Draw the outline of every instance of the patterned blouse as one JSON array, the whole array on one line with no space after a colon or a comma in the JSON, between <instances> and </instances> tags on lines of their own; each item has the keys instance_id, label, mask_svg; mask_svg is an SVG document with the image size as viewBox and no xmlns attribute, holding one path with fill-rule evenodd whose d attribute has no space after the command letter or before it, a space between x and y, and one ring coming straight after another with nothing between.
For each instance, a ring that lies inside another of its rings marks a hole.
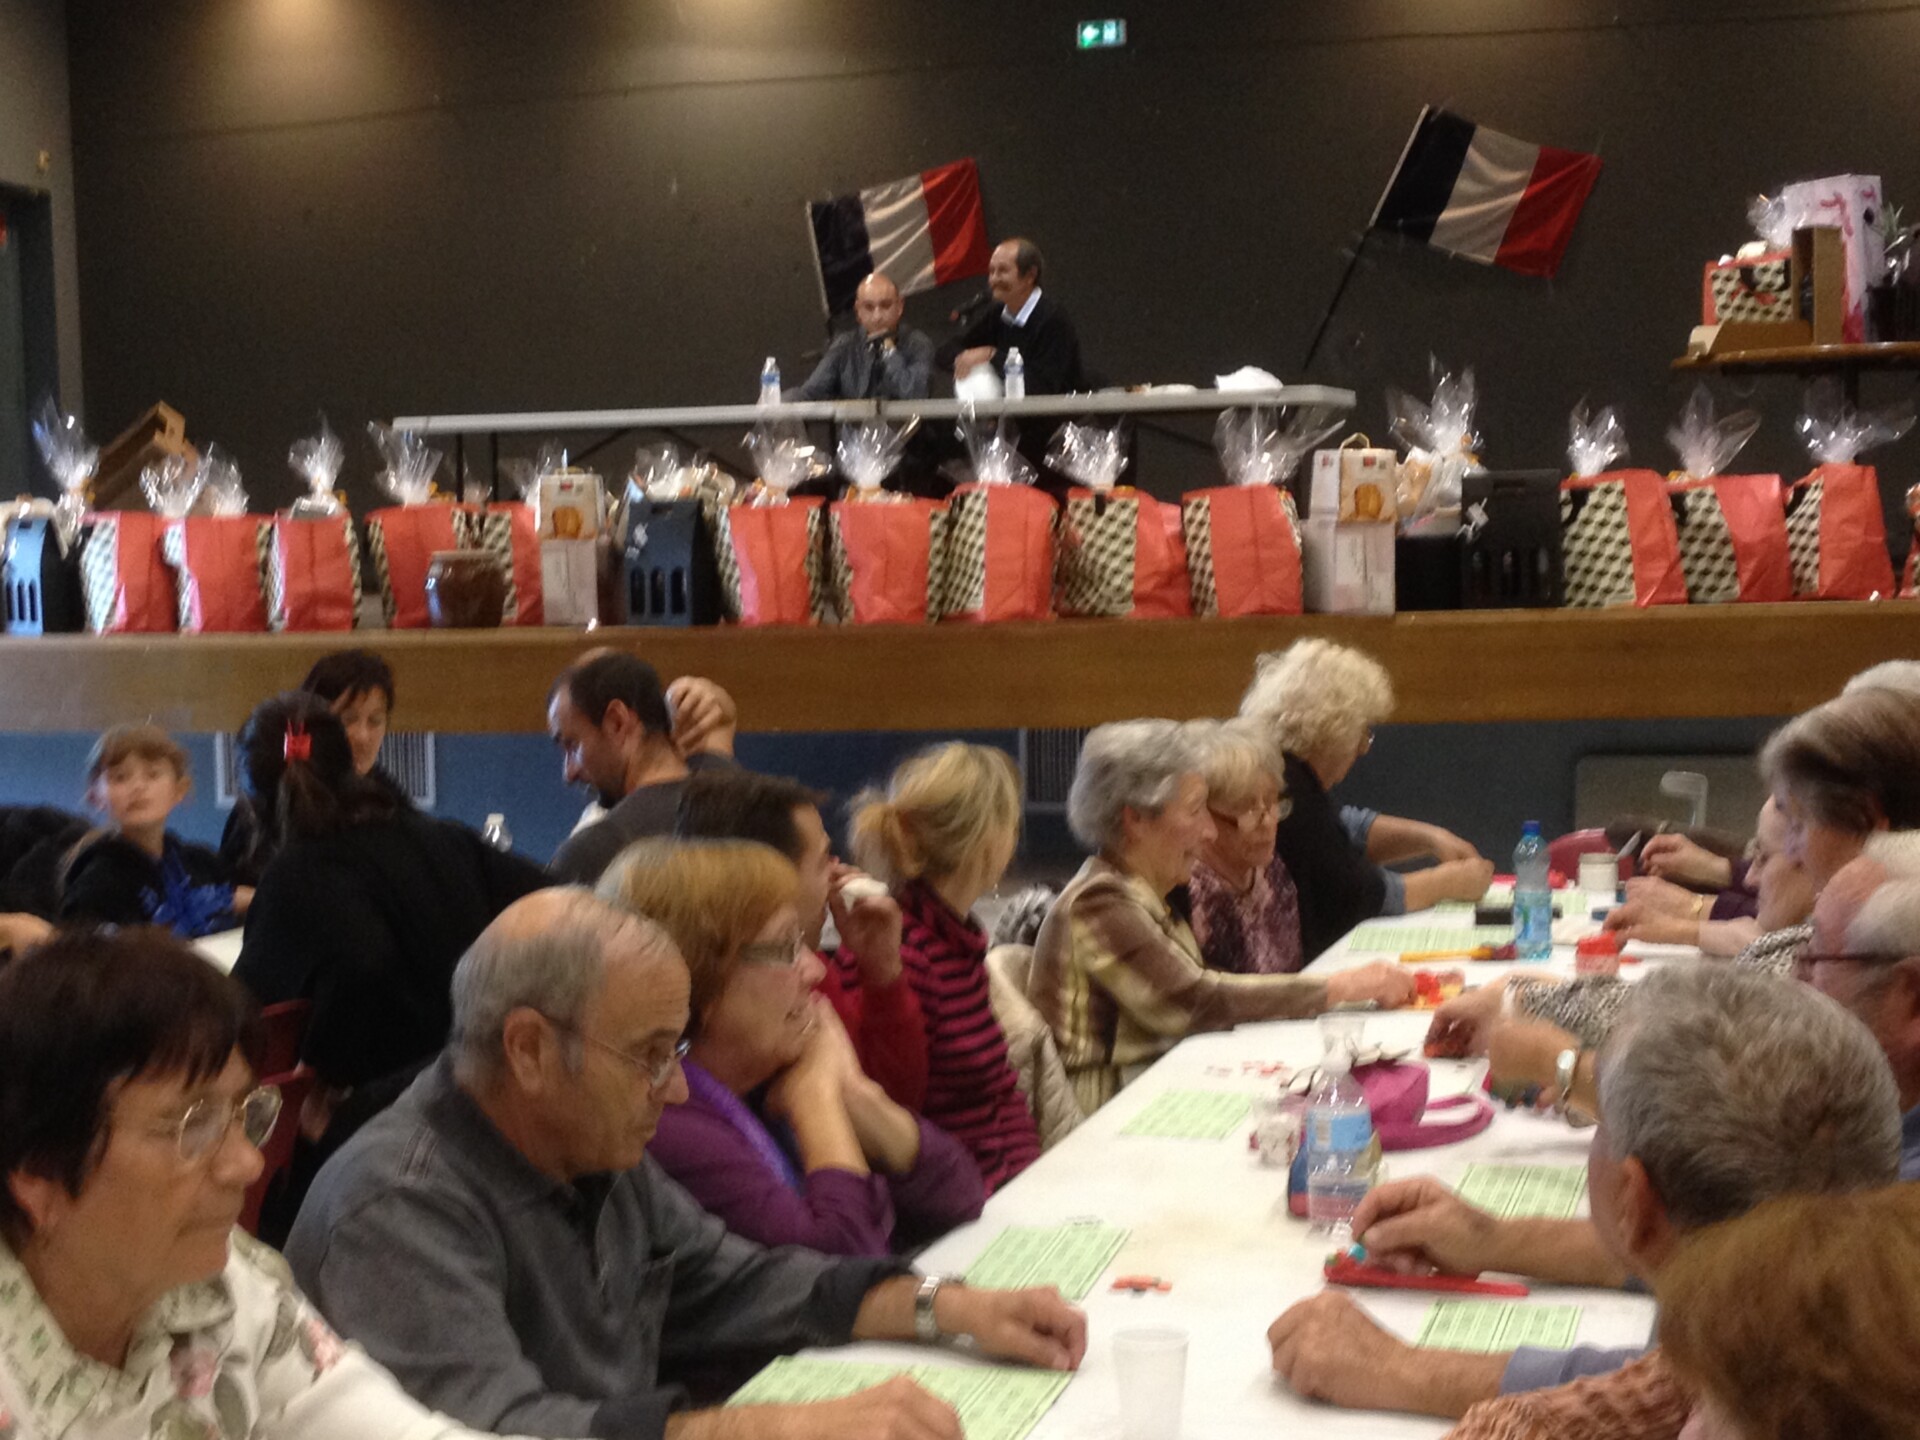
<instances>
[{"instance_id":1,"label":"patterned blouse","mask_svg":"<svg viewBox=\"0 0 1920 1440\"><path fill-rule=\"evenodd\" d=\"M124 1368L112 1368L73 1350L13 1252L0 1243L0 1440L250 1440L451 1440L476 1434L408 1398L388 1372L336 1336L297 1290L285 1261L277 1254L235 1230L226 1268L218 1277L172 1290L143 1318L135 1332Z\"/></svg>"},{"instance_id":2,"label":"patterned blouse","mask_svg":"<svg viewBox=\"0 0 1920 1440\"><path fill-rule=\"evenodd\" d=\"M1238 974L1278 974L1298 972L1304 964L1298 897L1291 875L1277 858L1270 866L1256 868L1251 889L1241 892L1202 861L1195 864L1188 887L1192 927L1209 968Z\"/></svg>"},{"instance_id":3,"label":"patterned blouse","mask_svg":"<svg viewBox=\"0 0 1920 1440\"><path fill-rule=\"evenodd\" d=\"M1656 1350L1616 1371L1550 1389L1500 1397L1474 1405L1443 1440L1678 1440L1692 1410L1692 1400Z\"/></svg>"}]
</instances>

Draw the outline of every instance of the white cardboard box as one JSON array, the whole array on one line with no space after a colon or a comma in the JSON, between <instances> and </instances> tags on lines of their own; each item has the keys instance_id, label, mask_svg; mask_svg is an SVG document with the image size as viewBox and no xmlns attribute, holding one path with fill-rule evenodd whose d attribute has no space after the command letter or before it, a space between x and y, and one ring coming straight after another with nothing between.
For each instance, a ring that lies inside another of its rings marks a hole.
<instances>
[{"instance_id":1,"label":"white cardboard box","mask_svg":"<svg viewBox=\"0 0 1920 1440\"><path fill-rule=\"evenodd\" d=\"M1309 518L1302 525L1303 600L1308 613L1391 614L1395 612L1395 526L1390 523L1355 523Z\"/></svg>"},{"instance_id":2,"label":"white cardboard box","mask_svg":"<svg viewBox=\"0 0 1920 1440\"><path fill-rule=\"evenodd\" d=\"M540 545L545 625L551 626L584 626L598 620L598 542L594 540L568 540L546 539Z\"/></svg>"}]
</instances>

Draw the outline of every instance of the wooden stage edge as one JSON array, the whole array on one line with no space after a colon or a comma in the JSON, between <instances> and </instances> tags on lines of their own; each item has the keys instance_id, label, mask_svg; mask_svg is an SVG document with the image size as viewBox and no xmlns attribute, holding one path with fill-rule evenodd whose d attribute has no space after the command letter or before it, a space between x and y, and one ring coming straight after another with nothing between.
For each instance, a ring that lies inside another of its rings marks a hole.
<instances>
[{"instance_id":1,"label":"wooden stage edge","mask_svg":"<svg viewBox=\"0 0 1920 1440\"><path fill-rule=\"evenodd\" d=\"M991 626L433 631L362 631L351 635L46 637L0 639L0 732L86 732L144 717L184 733L234 729L260 698L296 683L317 656L348 644L376 648L394 664L399 694L396 722L410 731L542 732L550 681L570 658L596 644L632 649L667 676L705 674L737 696L743 730L762 732L977 729L1081 726L1150 714L1179 718L1232 713L1260 654L1317 635L1373 653L1394 677L1400 723L1461 723L1572 719L1768 716L1794 713L1833 695L1854 672L1888 658L1920 658L1920 604L1892 602L1601 610L1425 612L1383 617L1315 616L1183 621L1059 621Z\"/></svg>"}]
</instances>

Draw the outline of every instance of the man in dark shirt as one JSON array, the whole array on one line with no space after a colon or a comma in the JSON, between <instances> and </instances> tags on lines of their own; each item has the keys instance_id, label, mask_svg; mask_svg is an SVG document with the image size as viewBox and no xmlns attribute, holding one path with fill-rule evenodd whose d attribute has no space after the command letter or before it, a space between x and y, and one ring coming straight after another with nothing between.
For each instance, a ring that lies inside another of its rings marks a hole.
<instances>
[{"instance_id":1,"label":"man in dark shirt","mask_svg":"<svg viewBox=\"0 0 1920 1440\"><path fill-rule=\"evenodd\" d=\"M555 681L548 704L549 731L562 752L566 782L591 785L607 814L576 831L558 850L549 869L562 880L591 885L624 847L635 840L671 834L684 781L697 769L732 766L736 715L731 696L708 680L685 676L664 689L653 666L629 654L599 648L580 657Z\"/></svg>"},{"instance_id":2,"label":"man in dark shirt","mask_svg":"<svg viewBox=\"0 0 1920 1440\"><path fill-rule=\"evenodd\" d=\"M1022 355L1026 391L1028 395L1059 394L1091 388L1083 367L1076 332L1064 310L1040 289L1044 263L1040 250L1030 240L1015 237L1002 242L992 253L988 271L989 290L995 303L938 354L943 365L952 369L956 380L963 379L979 365L988 364L1003 377L1009 349L1017 347Z\"/></svg>"},{"instance_id":3,"label":"man in dark shirt","mask_svg":"<svg viewBox=\"0 0 1920 1440\"><path fill-rule=\"evenodd\" d=\"M921 332L902 324L904 305L898 286L886 276L875 271L860 283L854 304L859 326L834 338L812 375L787 398L806 401L851 400L877 398L902 400L927 398L934 355L932 342Z\"/></svg>"}]
</instances>

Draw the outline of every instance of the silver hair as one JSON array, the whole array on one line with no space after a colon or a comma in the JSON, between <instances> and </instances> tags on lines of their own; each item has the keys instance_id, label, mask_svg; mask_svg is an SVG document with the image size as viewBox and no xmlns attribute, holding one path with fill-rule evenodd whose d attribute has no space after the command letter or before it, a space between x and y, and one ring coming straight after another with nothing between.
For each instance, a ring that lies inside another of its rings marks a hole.
<instances>
[{"instance_id":1,"label":"silver hair","mask_svg":"<svg viewBox=\"0 0 1920 1440\"><path fill-rule=\"evenodd\" d=\"M1863 689L1889 689L1920 698L1920 660L1890 660L1871 666L1851 677L1843 688L1842 694L1852 694Z\"/></svg>"},{"instance_id":2,"label":"silver hair","mask_svg":"<svg viewBox=\"0 0 1920 1440\"><path fill-rule=\"evenodd\" d=\"M532 933L518 933L496 921L473 942L455 969L451 984L453 1018L451 1046L457 1069L466 1076L483 1077L497 1073L502 1059L501 1042L507 1016L516 1009L533 1009L562 1026L577 1026L604 978L607 956L618 947L673 954L672 942L656 924L606 903L584 887L563 887L564 905L552 923Z\"/></svg>"},{"instance_id":3,"label":"silver hair","mask_svg":"<svg viewBox=\"0 0 1920 1440\"><path fill-rule=\"evenodd\" d=\"M1876 831L1865 839L1862 855L1876 862L1893 878L1920 877L1920 830L1903 830Z\"/></svg>"},{"instance_id":4,"label":"silver hair","mask_svg":"<svg viewBox=\"0 0 1920 1440\"><path fill-rule=\"evenodd\" d=\"M1280 749L1306 760L1361 744L1370 727L1383 723L1391 714L1394 702L1391 682L1383 666L1361 651L1316 638L1298 641L1284 651L1265 653L1257 659L1254 677L1240 703L1240 716L1264 723Z\"/></svg>"},{"instance_id":5,"label":"silver hair","mask_svg":"<svg viewBox=\"0 0 1920 1440\"><path fill-rule=\"evenodd\" d=\"M1598 1063L1599 1104L1613 1155L1639 1159L1675 1226L1696 1227L1731 1219L1774 1196L1870 1188L1896 1179L1902 1134L1898 1096L1888 1061L1869 1031L1837 1004L1805 985L1704 962L1660 971L1637 985Z\"/></svg>"},{"instance_id":6,"label":"silver hair","mask_svg":"<svg viewBox=\"0 0 1920 1440\"><path fill-rule=\"evenodd\" d=\"M1231 804L1252 802L1263 777L1269 777L1284 789L1284 758L1265 724L1241 716L1227 720L1197 720L1188 723L1187 733L1196 750L1200 771L1208 786L1210 802L1224 800Z\"/></svg>"},{"instance_id":7,"label":"silver hair","mask_svg":"<svg viewBox=\"0 0 1920 1440\"><path fill-rule=\"evenodd\" d=\"M1200 770L1200 756L1186 725L1165 719L1143 719L1099 725L1086 736L1069 793L1066 817L1073 835L1087 848L1097 851L1113 846L1121 838L1123 812L1129 808L1148 816L1157 815L1173 797L1181 777Z\"/></svg>"},{"instance_id":8,"label":"silver hair","mask_svg":"<svg viewBox=\"0 0 1920 1440\"><path fill-rule=\"evenodd\" d=\"M1881 884L1868 895L1847 925L1844 940L1845 953L1866 956L1920 957L1920 875L1910 868Z\"/></svg>"}]
</instances>

